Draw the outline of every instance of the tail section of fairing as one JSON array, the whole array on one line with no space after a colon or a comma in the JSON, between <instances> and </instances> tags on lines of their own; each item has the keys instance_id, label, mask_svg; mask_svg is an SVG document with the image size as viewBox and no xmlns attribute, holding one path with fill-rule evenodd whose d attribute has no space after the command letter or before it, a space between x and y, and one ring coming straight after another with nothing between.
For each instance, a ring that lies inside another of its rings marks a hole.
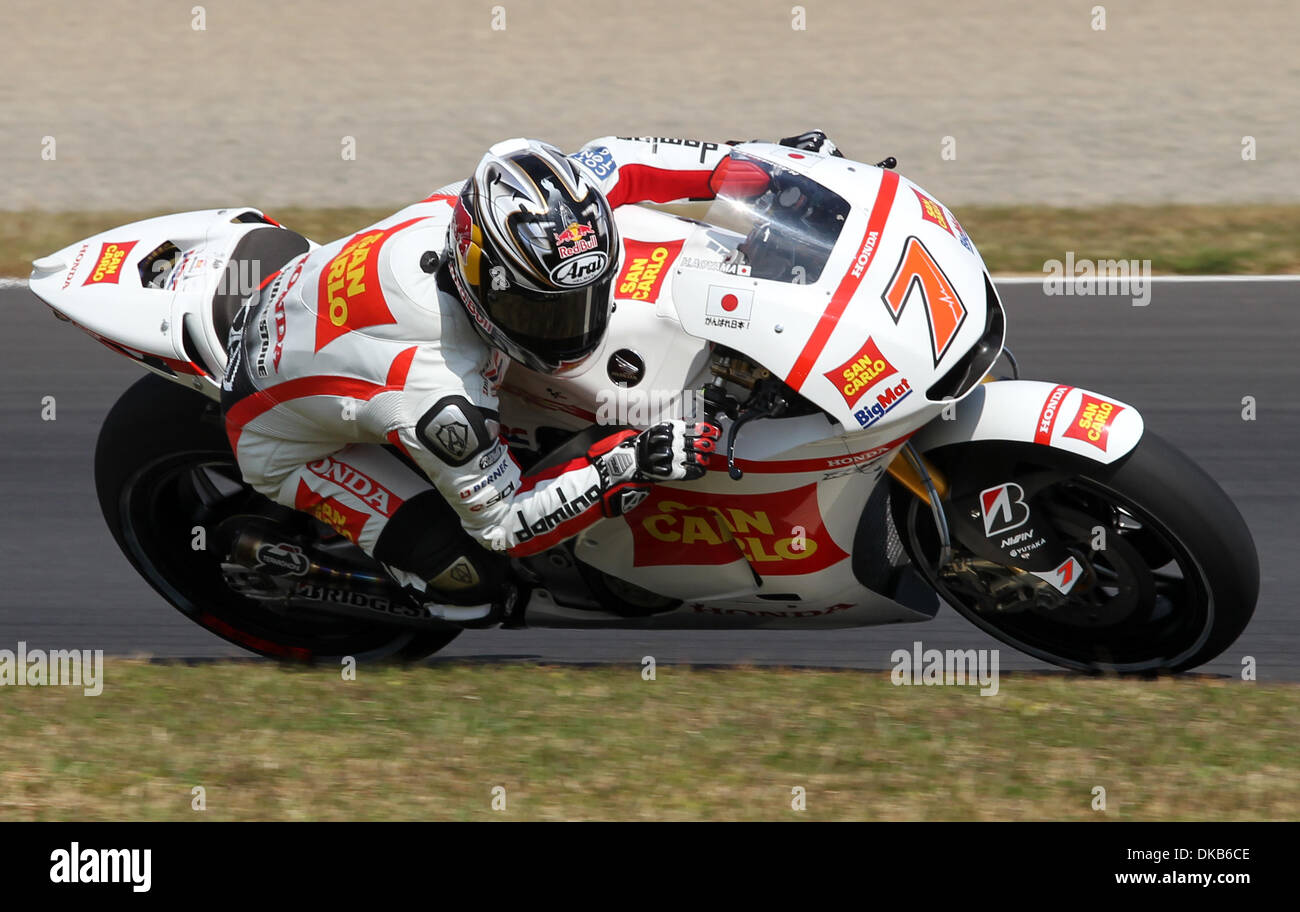
<instances>
[{"instance_id":1,"label":"tail section of fairing","mask_svg":"<svg viewBox=\"0 0 1300 912\"><path fill-rule=\"evenodd\" d=\"M212 300L219 291L253 294L268 276L259 275L256 261L231 262L231 253L246 234L278 224L250 206L173 214L122 225L74 243L34 262L29 287L60 318L71 322L114 351L137 362L150 371L218 398L226 358L221 330L214 324Z\"/></svg>"}]
</instances>

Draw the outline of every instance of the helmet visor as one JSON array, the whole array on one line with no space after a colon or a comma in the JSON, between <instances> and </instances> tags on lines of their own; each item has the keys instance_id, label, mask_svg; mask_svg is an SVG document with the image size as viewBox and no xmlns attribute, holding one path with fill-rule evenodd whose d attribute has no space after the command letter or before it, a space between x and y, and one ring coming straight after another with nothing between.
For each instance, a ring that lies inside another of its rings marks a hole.
<instances>
[{"instance_id":1,"label":"helmet visor","mask_svg":"<svg viewBox=\"0 0 1300 912\"><path fill-rule=\"evenodd\" d=\"M598 347L607 328L612 275L593 284L558 292L539 292L513 284L504 290L493 289L489 281L483 286L487 315L498 329L520 348L534 356L553 370L563 363L582 359Z\"/></svg>"}]
</instances>

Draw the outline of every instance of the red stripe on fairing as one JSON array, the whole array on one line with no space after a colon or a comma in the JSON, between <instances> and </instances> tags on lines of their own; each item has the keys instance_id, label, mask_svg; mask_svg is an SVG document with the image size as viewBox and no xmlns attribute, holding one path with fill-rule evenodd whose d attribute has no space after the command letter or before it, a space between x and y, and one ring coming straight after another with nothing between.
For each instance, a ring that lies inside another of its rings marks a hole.
<instances>
[{"instance_id":1,"label":"red stripe on fairing","mask_svg":"<svg viewBox=\"0 0 1300 912\"><path fill-rule=\"evenodd\" d=\"M158 360L178 374L198 376L208 376L207 372L202 366L189 362L142 350L133 350L72 320L65 314L50 305L50 309L60 320L67 321L116 353L139 363L145 363L143 359L147 357Z\"/></svg>"},{"instance_id":2,"label":"red stripe on fairing","mask_svg":"<svg viewBox=\"0 0 1300 912\"><path fill-rule=\"evenodd\" d=\"M853 259L785 381L792 388L799 390L811 371L854 293L856 292L881 245L883 229L895 197L899 178L894 171L884 171L863 237L856 248L860 253L873 232L878 236L861 269L857 269L858 255Z\"/></svg>"},{"instance_id":3,"label":"red stripe on fairing","mask_svg":"<svg viewBox=\"0 0 1300 912\"><path fill-rule=\"evenodd\" d=\"M163 363L177 373L197 376L201 375L206 376L207 372L197 365L187 361L164 357L158 357Z\"/></svg>"},{"instance_id":4,"label":"red stripe on fairing","mask_svg":"<svg viewBox=\"0 0 1300 912\"><path fill-rule=\"evenodd\" d=\"M1060 413L1060 405L1074 388L1072 386L1056 385L1049 394L1042 407L1036 427L1034 441L1037 445L1049 445L1056 420ZM1042 427L1044 417L1055 396L1056 398L1056 407L1051 416L1046 429Z\"/></svg>"},{"instance_id":5,"label":"red stripe on fairing","mask_svg":"<svg viewBox=\"0 0 1300 912\"><path fill-rule=\"evenodd\" d=\"M362 400L369 400L382 393L402 389L416 350L414 346L402 351L394 360L389 369L386 386L357 378L329 375L310 376L287 381L249 395L230 408L225 414L226 430L233 451L237 452L238 442L242 430L248 423L277 405L298 399L316 396L329 396Z\"/></svg>"},{"instance_id":6,"label":"red stripe on fairing","mask_svg":"<svg viewBox=\"0 0 1300 912\"><path fill-rule=\"evenodd\" d=\"M914 432L910 432L904 436L880 446L842 456L791 460L754 461L741 459L736 460L737 466L747 473L760 474L778 474L834 470L864 464L885 455L891 450L903 444ZM708 469L712 471L724 471L728 468L725 455L715 453L710 458Z\"/></svg>"},{"instance_id":7,"label":"red stripe on fairing","mask_svg":"<svg viewBox=\"0 0 1300 912\"><path fill-rule=\"evenodd\" d=\"M709 182L714 170L708 169L686 171L660 168L639 164L627 164L618 169L618 182L607 195L610 206L615 207L630 203L645 202L668 202L680 199L711 199L715 196Z\"/></svg>"}]
</instances>

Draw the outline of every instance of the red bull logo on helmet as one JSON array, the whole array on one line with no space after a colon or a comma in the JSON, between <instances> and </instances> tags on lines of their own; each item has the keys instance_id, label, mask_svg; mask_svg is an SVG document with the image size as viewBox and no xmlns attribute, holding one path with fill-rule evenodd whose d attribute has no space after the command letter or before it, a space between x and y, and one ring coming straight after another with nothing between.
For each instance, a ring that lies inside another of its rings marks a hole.
<instances>
[{"instance_id":1,"label":"red bull logo on helmet","mask_svg":"<svg viewBox=\"0 0 1300 912\"><path fill-rule=\"evenodd\" d=\"M561 258L567 258L596 248L598 244L595 229L585 224L577 222L573 222L561 231L554 234L558 252Z\"/></svg>"}]
</instances>

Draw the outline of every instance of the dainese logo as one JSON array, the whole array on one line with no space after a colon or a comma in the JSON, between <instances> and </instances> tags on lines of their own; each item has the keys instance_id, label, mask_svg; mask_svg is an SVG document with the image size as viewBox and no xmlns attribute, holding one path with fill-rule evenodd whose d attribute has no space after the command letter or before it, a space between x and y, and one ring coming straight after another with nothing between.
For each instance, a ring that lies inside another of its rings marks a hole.
<instances>
[{"instance_id":1,"label":"dainese logo","mask_svg":"<svg viewBox=\"0 0 1300 912\"><path fill-rule=\"evenodd\" d=\"M118 284L122 265L128 255L137 242L132 241L124 243L111 242L102 244L100 255L95 265L83 286L99 283L107 283Z\"/></svg>"}]
</instances>

